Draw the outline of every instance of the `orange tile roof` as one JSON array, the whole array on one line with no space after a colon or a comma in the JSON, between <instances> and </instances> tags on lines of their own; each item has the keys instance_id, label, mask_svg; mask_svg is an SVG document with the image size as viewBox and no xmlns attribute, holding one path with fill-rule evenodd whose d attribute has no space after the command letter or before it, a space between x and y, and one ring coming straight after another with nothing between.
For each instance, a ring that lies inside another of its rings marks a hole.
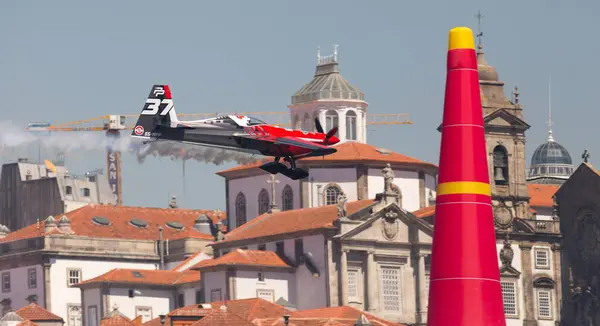
<instances>
[{"instance_id":1,"label":"orange tile roof","mask_svg":"<svg viewBox=\"0 0 600 326\"><path fill-rule=\"evenodd\" d=\"M160 320L160 317L157 317L153 319L142 324L144 326L163 326L163 325ZM164 325L171 325L171 322L170 317L166 316L165 319Z\"/></svg>"},{"instance_id":2,"label":"orange tile roof","mask_svg":"<svg viewBox=\"0 0 600 326\"><path fill-rule=\"evenodd\" d=\"M216 213L209 210L199 210L137 207L127 206L119 206L90 204L64 214L69 218L74 235L87 237L110 238L141 240L158 240L159 236L158 226L163 226L163 239L196 238L200 239L213 240L211 235L200 233L193 228L195 221L199 215L205 214L215 223L226 218L223 212ZM33 224L9 234L4 238L0 239L0 242L7 242L43 236L45 221L40 221L39 225ZM91 219L96 216L101 216L109 219L112 225L106 226L96 224ZM129 223L132 218L145 220L149 225L145 228L139 228ZM184 224L184 230L173 229L165 224L172 221ZM61 234L56 229L48 234ZM63 215L58 215L54 217L58 221Z\"/></svg>"},{"instance_id":3,"label":"orange tile roof","mask_svg":"<svg viewBox=\"0 0 600 326\"><path fill-rule=\"evenodd\" d=\"M389 163L393 165L416 165L433 168L437 169L437 165L411 157L367 144L356 142L347 142L332 146L339 150L335 153L322 157L310 157L299 159L298 162L337 162L360 163ZM217 172L218 175L225 176L231 172L240 171L257 168L261 165L272 160L271 158L268 158Z\"/></svg>"},{"instance_id":4,"label":"orange tile roof","mask_svg":"<svg viewBox=\"0 0 600 326\"><path fill-rule=\"evenodd\" d=\"M17 325L16 323L16 326L40 326L40 325L30 320L25 320L21 322L20 321Z\"/></svg>"},{"instance_id":5,"label":"orange tile roof","mask_svg":"<svg viewBox=\"0 0 600 326\"><path fill-rule=\"evenodd\" d=\"M253 266L268 267L291 268L278 254L272 251L250 250L236 249L220 257L202 261L190 268L192 270L204 270L212 267L231 266Z\"/></svg>"},{"instance_id":6,"label":"orange tile roof","mask_svg":"<svg viewBox=\"0 0 600 326\"><path fill-rule=\"evenodd\" d=\"M203 252L199 252L199 253L194 254L183 261L179 264L170 270L176 271L184 266L194 259L203 254Z\"/></svg>"},{"instance_id":7,"label":"orange tile roof","mask_svg":"<svg viewBox=\"0 0 600 326\"><path fill-rule=\"evenodd\" d=\"M290 322L297 318L316 318L333 319L341 321L344 320L352 320L354 323L362 314L370 321L373 326L404 326L401 324L390 322L370 314L349 306L339 306L337 307L331 307L306 310L292 312L290 319Z\"/></svg>"},{"instance_id":8,"label":"orange tile roof","mask_svg":"<svg viewBox=\"0 0 600 326\"><path fill-rule=\"evenodd\" d=\"M256 319L277 318L286 314L290 315L292 311L274 303L258 298L250 298L248 299L244 299L228 301L220 301L208 303L213 307L209 309L204 309L198 304L186 306L175 310L169 313L168 316L200 317L205 316L214 311L220 310L220 308L223 304L227 307L227 311L237 315L248 321L252 321Z\"/></svg>"},{"instance_id":9,"label":"orange tile roof","mask_svg":"<svg viewBox=\"0 0 600 326\"><path fill-rule=\"evenodd\" d=\"M140 326L135 322L123 315L117 310L114 310L110 313L100 321L100 325L98 326Z\"/></svg>"},{"instance_id":10,"label":"orange tile roof","mask_svg":"<svg viewBox=\"0 0 600 326\"><path fill-rule=\"evenodd\" d=\"M329 205L325 206L284 211L273 213L265 213L226 234L224 240L212 244L213 245L251 239L257 239L277 235L282 235L305 231L334 228L333 224L336 219L337 221L338 213L336 205ZM374 203L373 199L347 202L347 213L352 214Z\"/></svg>"},{"instance_id":11,"label":"orange tile roof","mask_svg":"<svg viewBox=\"0 0 600 326\"><path fill-rule=\"evenodd\" d=\"M15 311L17 314L24 319L34 321L64 321L63 318L56 315L50 312L36 303L31 303Z\"/></svg>"},{"instance_id":12,"label":"orange tile roof","mask_svg":"<svg viewBox=\"0 0 600 326\"><path fill-rule=\"evenodd\" d=\"M412 212L412 214L416 216L418 218L423 218L428 217L434 215L436 206L434 205L432 205Z\"/></svg>"},{"instance_id":13,"label":"orange tile roof","mask_svg":"<svg viewBox=\"0 0 600 326\"><path fill-rule=\"evenodd\" d=\"M559 185L543 184L528 184L528 191L530 198L530 206L537 207L547 207L551 208L553 205L553 199L552 197L560 187Z\"/></svg>"},{"instance_id":14,"label":"orange tile roof","mask_svg":"<svg viewBox=\"0 0 600 326\"><path fill-rule=\"evenodd\" d=\"M249 321L234 313L227 311L213 311L207 315L191 325L192 326L210 325L213 326L256 326L255 324Z\"/></svg>"},{"instance_id":15,"label":"orange tile roof","mask_svg":"<svg viewBox=\"0 0 600 326\"><path fill-rule=\"evenodd\" d=\"M198 272L186 270L187 271L180 272L169 270L151 270L129 269L113 269L106 273L91 279L79 283L75 286L87 285L85 284L112 283L136 284L145 285L160 285L167 286L191 283L200 281L200 273Z\"/></svg>"}]
</instances>

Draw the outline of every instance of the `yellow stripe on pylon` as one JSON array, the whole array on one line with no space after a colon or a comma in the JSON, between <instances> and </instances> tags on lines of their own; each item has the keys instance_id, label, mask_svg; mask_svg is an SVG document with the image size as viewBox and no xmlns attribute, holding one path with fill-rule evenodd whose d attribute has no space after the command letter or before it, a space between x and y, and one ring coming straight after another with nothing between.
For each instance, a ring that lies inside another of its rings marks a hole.
<instances>
[{"instance_id":1,"label":"yellow stripe on pylon","mask_svg":"<svg viewBox=\"0 0 600 326\"><path fill-rule=\"evenodd\" d=\"M486 183L476 182L448 182L439 184L437 188L437 195L464 194L471 194L484 195L491 196L491 189L490 185Z\"/></svg>"}]
</instances>

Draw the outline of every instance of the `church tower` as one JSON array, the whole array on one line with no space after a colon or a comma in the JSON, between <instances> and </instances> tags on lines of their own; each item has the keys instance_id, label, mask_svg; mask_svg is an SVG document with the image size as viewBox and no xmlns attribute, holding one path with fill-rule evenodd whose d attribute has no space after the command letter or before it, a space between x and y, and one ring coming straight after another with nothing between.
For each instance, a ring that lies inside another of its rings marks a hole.
<instances>
[{"instance_id":1,"label":"church tower","mask_svg":"<svg viewBox=\"0 0 600 326\"><path fill-rule=\"evenodd\" d=\"M519 103L519 95L517 87L514 88L512 100L507 99L504 94L504 83L500 81L498 73L494 67L488 64L485 58L481 38L480 32L477 54L481 97L483 109L486 140L488 155L488 161L495 220L498 227L503 228L509 228L514 217L525 218L530 217L528 189L526 179L525 133L530 127L524 120L522 107Z\"/></svg>"},{"instance_id":2,"label":"church tower","mask_svg":"<svg viewBox=\"0 0 600 326\"><path fill-rule=\"evenodd\" d=\"M308 131L316 131L314 121L317 117L326 132L337 125L339 129L336 135L340 140L340 142L355 141L366 144L366 113L368 104L364 100L364 94L356 87L352 85L340 74L338 62L338 47L334 44L334 54L322 57L318 49L316 72L311 82L307 84L292 96L291 105L288 106L290 113L293 128Z\"/></svg>"}]
</instances>

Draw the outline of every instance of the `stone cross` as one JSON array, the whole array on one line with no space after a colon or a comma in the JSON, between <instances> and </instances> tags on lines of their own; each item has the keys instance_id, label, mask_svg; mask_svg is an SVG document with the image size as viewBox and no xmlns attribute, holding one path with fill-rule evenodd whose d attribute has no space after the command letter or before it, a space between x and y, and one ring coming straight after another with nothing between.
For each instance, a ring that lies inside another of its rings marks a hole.
<instances>
[{"instance_id":1,"label":"stone cross","mask_svg":"<svg viewBox=\"0 0 600 326\"><path fill-rule=\"evenodd\" d=\"M277 183L279 183L279 180L276 180L274 174L271 174L271 180L267 180L266 182L270 184L271 184L271 208L275 208L276 206L276 202L275 198L276 193L275 188Z\"/></svg>"},{"instance_id":2,"label":"stone cross","mask_svg":"<svg viewBox=\"0 0 600 326\"><path fill-rule=\"evenodd\" d=\"M590 155L587 149L585 149L582 155L582 158L585 163L588 163L588 158L589 160Z\"/></svg>"}]
</instances>

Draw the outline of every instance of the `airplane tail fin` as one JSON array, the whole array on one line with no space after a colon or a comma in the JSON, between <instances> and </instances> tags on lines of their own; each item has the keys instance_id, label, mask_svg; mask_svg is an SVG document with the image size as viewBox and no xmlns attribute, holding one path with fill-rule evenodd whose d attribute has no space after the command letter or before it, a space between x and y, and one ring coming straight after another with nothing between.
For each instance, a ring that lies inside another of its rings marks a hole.
<instances>
[{"instance_id":1,"label":"airplane tail fin","mask_svg":"<svg viewBox=\"0 0 600 326\"><path fill-rule=\"evenodd\" d=\"M178 121L170 89L168 85L154 85L149 94L131 135L139 137L149 137L152 132L161 127L164 128L171 128L175 127Z\"/></svg>"}]
</instances>

